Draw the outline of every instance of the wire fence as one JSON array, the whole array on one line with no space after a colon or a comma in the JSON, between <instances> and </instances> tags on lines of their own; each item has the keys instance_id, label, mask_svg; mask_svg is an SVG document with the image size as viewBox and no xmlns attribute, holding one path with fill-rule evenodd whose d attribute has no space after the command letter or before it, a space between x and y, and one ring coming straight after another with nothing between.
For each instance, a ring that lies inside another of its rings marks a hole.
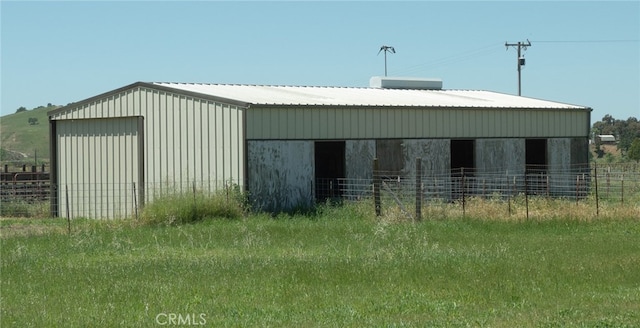
<instances>
[{"instance_id":1,"label":"wire fence","mask_svg":"<svg viewBox=\"0 0 640 328\"><path fill-rule=\"evenodd\" d=\"M314 179L309 196L313 199L309 203L322 203L329 199L344 202L361 202L370 204L371 211L377 215L387 215L394 213L401 217L417 220L433 216L446 217L452 216L540 217L567 214L574 216L635 216L640 218L640 164L603 164L579 165L562 168L552 167L530 167L520 173L508 172L481 172L463 168L452 170L447 174L434 174L420 170L418 165L413 174L397 171L371 171L372 178L362 179L337 178L331 179ZM202 181L162 183L147 183L142 186L135 183L111 184L67 184L59 186L50 186L47 175L35 172L21 172L17 178L1 182L0 217L51 217L52 213L62 217L114 218L137 217L144 205L162 196L178 193L209 194L222 192L231 193L239 185L229 181ZM569 213L579 207L581 212Z\"/></svg>"}]
</instances>

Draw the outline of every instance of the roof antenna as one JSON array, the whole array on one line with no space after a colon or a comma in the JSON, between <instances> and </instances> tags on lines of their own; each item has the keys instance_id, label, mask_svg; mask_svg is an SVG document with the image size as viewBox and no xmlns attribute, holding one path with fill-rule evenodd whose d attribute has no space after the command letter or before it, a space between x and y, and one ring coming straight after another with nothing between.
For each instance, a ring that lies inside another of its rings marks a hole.
<instances>
[{"instance_id":1,"label":"roof antenna","mask_svg":"<svg viewBox=\"0 0 640 328\"><path fill-rule=\"evenodd\" d=\"M385 78L387 75L387 52L396 53L396 52L393 46L390 46L382 45L378 53L378 56L380 52L384 51L385 61Z\"/></svg>"}]
</instances>

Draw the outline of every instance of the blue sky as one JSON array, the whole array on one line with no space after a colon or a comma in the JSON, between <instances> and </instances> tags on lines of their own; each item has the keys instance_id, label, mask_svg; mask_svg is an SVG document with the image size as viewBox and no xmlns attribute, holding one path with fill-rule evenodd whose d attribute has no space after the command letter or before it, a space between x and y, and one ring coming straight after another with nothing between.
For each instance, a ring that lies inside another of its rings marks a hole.
<instances>
[{"instance_id":1,"label":"blue sky","mask_svg":"<svg viewBox=\"0 0 640 328\"><path fill-rule=\"evenodd\" d=\"M531 41L532 45L524 53L526 64L522 72L522 96L593 107L592 123L609 113L616 118L640 117L640 1L610 2L482 2L377 2L366 1L348 2L172 2L164 1L58 2L2 1L0 5L1 25L1 115L13 113L21 106L32 108L49 103L62 105L77 101L139 81L342 86L368 86L370 76L384 75L384 55L377 52L382 45L394 46L396 53L388 55L388 76L436 77L443 79L445 89L476 89L517 94L516 49L506 49L505 42Z\"/></svg>"}]
</instances>

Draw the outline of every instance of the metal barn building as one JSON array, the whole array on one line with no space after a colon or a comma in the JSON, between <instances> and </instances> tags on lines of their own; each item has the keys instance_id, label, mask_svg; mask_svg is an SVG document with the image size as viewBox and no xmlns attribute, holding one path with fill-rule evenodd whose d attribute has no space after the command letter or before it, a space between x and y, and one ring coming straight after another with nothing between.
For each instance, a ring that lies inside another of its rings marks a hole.
<instances>
[{"instance_id":1,"label":"metal barn building","mask_svg":"<svg viewBox=\"0 0 640 328\"><path fill-rule=\"evenodd\" d=\"M471 167L478 175L498 169L524 174L527 165L542 165L570 169L574 164L587 163L591 108L486 91L442 90L440 81L412 79L372 78L370 87L318 87L137 82L49 112L51 149L52 197L52 214L59 216L106 218L131 216L139 206L152 200L158 191L215 190L233 183L248 192L256 208L278 210L311 205L320 192L317 188L318 181L325 178L370 179L372 158L379 158L380 169L411 174L415 168L415 158L423 158L423 166L432 172L447 172L456 167Z\"/></svg>"}]
</instances>

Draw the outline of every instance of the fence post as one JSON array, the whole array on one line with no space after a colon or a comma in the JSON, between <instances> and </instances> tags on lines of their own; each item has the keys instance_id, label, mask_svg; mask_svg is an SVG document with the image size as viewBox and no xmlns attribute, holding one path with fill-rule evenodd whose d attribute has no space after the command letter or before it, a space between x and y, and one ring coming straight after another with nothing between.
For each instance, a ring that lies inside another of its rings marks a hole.
<instances>
[{"instance_id":1,"label":"fence post","mask_svg":"<svg viewBox=\"0 0 640 328\"><path fill-rule=\"evenodd\" d=\"M196 182L194 179L193 184L193 193L194 207L194 211L195 209L197 204L196 199ZM226 188L226 181L225 183L225 190Z\"/></svg>"},{"instance_id":2,"label":"fence post","mask_svg":"<svg viewBox=\"0 0 640 328\"><path fill-rule=\"evenodd\" d=\"M609 166L607 172L605 176L606 176L606 196L607 200L609 198L610 186L610 168Z\"/></svg>"},{"instance_id":3,"label":"fence post","mask_svg":"<svg viewBox=\"0 0 640 328\"><path fill-rule=\"evenodd\" d=\"M332 201L334 197L334 191L333 180L332 178L329 182L329 196Z\"/></svg>"},{"instance_id":4,"label":"fence post","mask_svg":"<svg viewBox=\"0 0 640 328\"><path fill-rule=\"evenodd\" d=\"M508 205L508 213L510 217L512 213L511 208L511 198L513 197L513 193L509 191L507 195ZM512 188L509 187L509 180L508 173L507 176L505 178L506 183L506 187L507 191L508 191ZM515 181L515 176L514 179Z\"/></svg>"},{"instance_id":5,"label":"fence post","mask_svg":"<svg viewBox=\"0 0 640 328\"><path fill-rule=\"evenodd\" d=\"M526 219L529 220L529 211L528 192L528 176L526 172L525 171L524 180L524 189L525 199L526 215Z\"/></svg>"},{"instance_id":6,"label":"fence post","mask_svg":"<svg viewBox=\"0 0 640 328\"><path fill-rule=\"evenodd\" d=\"M311 201L313 206L317 205L316 204L316 196L314 183L314 179L313 178L309 180L310 189L311 195Z\"/></svg>"},{"instance_id":7,"label":"fence post","mask_svg":"<svg viewBox=\"0 0 640 328\"><path fill-rule=\"evenodd\" d=\"M421 160L422 159L418 158L416 160L416 220L421 222L422 218L421 214L422 200L422 178L421 180L422 175Z\"/></svg>"},{"instance_id":8,"label":"fence post","mask_svg":"<svg viewBox=\"0 0 640 328\"><path fill-rule=\"evenodd\" d=\"M135 219L138 220L138 207L137 202L136 187L135 182L132 183L133 189L133 195L134 205L135 215Z\"/></svg>"},{"instance_id":9,"label":"fence post","mask_svg":"<svg viewBox=\"0 0 640 328\"><path fill-rule=\"evenodd\" d=\"M576 205L578 205L579 195L579 187L580 177L578 174L576 177L576 190L575 195L576 201Z\"/></svg>"},{"instance_id":10,"label":"fence post","mask_svg":"<svg viewBox=\"0 0 640 328\"><path fill-rule=\"evenodd\" d=\"M624 204L624 174L622 174L621 177L621 204Z\"/></svg>"},{"instance_id":11,"label":"fence post","mask_svg":"<svg viewBox=\"0 0 640 328\"><path fill-rule=\"evenodd\" d=\"M598 180L597 167L597 163L594 162L594 174L595 192L596 210L596 215L598 218L599 214L599 204L598 185Z\"/></svg>"},{"instance_id":12,"label":"fence post","mask_svg":"<svg viewBox=\"0 0 640 328\"><path fill-rule=\"evenodd\" d=\"M486 181L483 177L482 184L482 196L484 197L481 197L486 199Z\"/></svg>"},{"instance_id":13,"label":"fence post","mask_svg":"<svg viewBox=\"0 0 640 328\"><path fill-rule=\"evenodd\" d=\"M463 215L463 219L466 215L465 200L465 180L464 167L461 168L461 173L462 179L461 177L462 196L462 203Z\"/></svg>"},{"instance_id":14,"label":"fence post","mask_svg":"<svg viewBox=\"0 0 640 328\"><path fill-rule=\"evenodd\" d=\"M550 186L549 175L547 174L545 175L546 181L546 197L549 198L550 196Z\"/></svg>"},{"instance_id":15,"label":"fence post","mask_svg":"<svg viewBox=\"0 0 640 328\"><path fill-rule=\"evenodd\" d=\"M380 193L381 181L379 173L379 168L378 159L374 157L373 164L373 180L374 204L376 216L380 216L381 212Z\"/></svg>"},{"instance_id":16,"label":"fence post","mask_svg":"<svg viewBox=\"0 0 640 328\"><path fill-rule=\"evenodd\" d=\"M69 205L69 199L68 184L65 185L66 203L66 209L68 228L68 233L70 236L71 232L70 216Z\"/></svg>"}]
</instances>

